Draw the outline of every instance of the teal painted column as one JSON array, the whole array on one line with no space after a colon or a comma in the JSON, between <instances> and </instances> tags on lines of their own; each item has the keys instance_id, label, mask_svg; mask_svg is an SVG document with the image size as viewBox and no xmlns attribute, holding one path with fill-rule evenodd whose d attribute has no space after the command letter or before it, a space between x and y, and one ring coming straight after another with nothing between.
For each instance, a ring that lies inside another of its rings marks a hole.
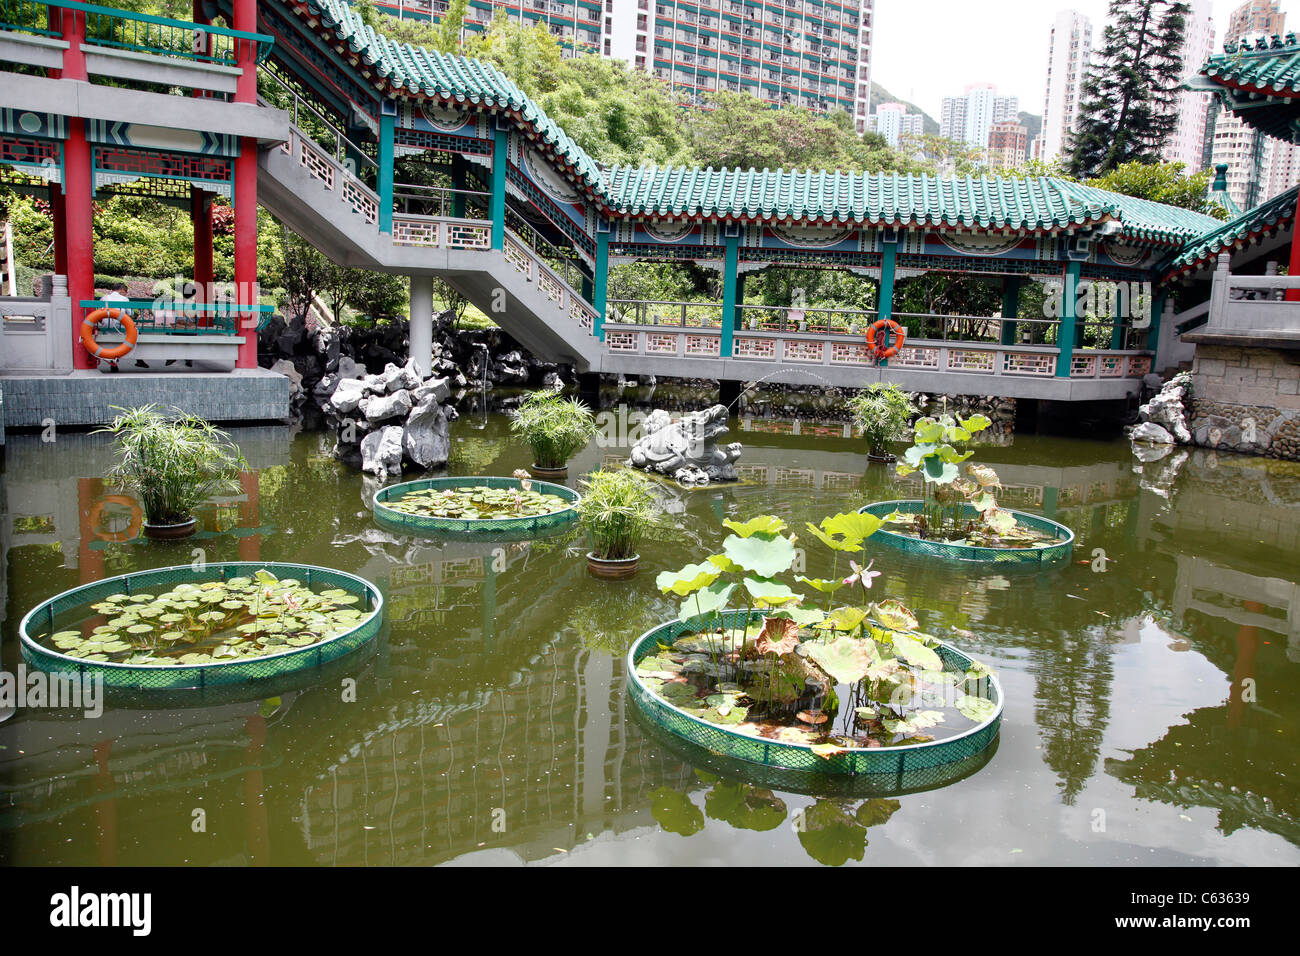
<instances>
[{"instance_id":1,"label":"teal painted column","mask_svg":"<svg viewBox=\"0 0 1300 956\"><path fill-rule=\"evenodd\" d=\"M723 297L721 313L722 321L720 351L720 357L730 357L733 353L737 295L738 255L740 236L725 236L725 256L722 289Z\"/></svg>"},{"instance_id":2,"label":"teal painted column","mask_svg":"<svg viewBox=\"0 0 1300 956\"><path fill-rule=\"evenodd\" d=\"M508 134L506 129L498 129L494 132L491 201L491 249L500 250L504 247L506 180Z\"/></svg>"},{"instance_id":3,"label":"teal painted column","mask_svg":"<svg viewBox=\"0 0 1300 956\"><path fill-rule=\"evenodd\" d=\"M1014 319L1018 316L1021 281L1020 276L1006 276L1003 280L1003 289L1001 315L1003 319ZM1016 321L1003 321L1001 325L1000 338L1000 345L1012 345L1016 343L1017 325Z\"/></svg>"},{"instance_id":4,"label":"teal painted column","mask_svg":"<svg viewBox=\"0 0 1300 956\"><path fill-rule=\"evenodd\" d=\"M452 158L452 183L453 193L451 207L451 214L453 218L465 218L465 197L463 191L467 189L467 182L464 158L455 154Z\"/></svg>"},{"instance_id":5,"label":"teal painted column","mask_svg":"<svg viewBox=\"0 0 1300 956\"><path fill-rule=\"evenodd\" d=\"M1043 490L1043 513L1047 518L1055 519L1058 508L1058 489L1053 486L1045 486Z\"/></svg>"},{"instance_id":6,"label":"teal painted column","mask_svg":"<svg viewBox=\"0 0 1300 956\"><path fill-rule=\"evenodd\" d=\"M1077 341L1077 289L1082 265L1081 261L1071 261L1066 264L1057 339L1057 344L1060 351L1056 371L1056 377L1070 377L1073 352Z\"/></svg>"},{"instance_id":7,"label":"teal painted column","mask_svg":"<svg viewBox=\"0 0 1300 956\"><path fill-rule=\"evenodd\" d=\"M878 298L878 320L888 320L892 319L896 264L897 246L897 240L886 240L881 243L882 258L881 263L881 274ZM880 359L878 363L882 368L888 365L888 359Z\"/></svg>"},{"instance_id":8,"label":"teal painted column","mask_svg":"<svg viewBox=\"0 0 1300 956\"><path fill-rule=\"evenodd\" d=\"M591 302L594 296L594 285L593 280L585 275L582 275L580 281L580 294L585 301Z\"/></svg>"},{"instance_id":9,"label":"teal painted column","mask_svg":"<svg viewBox=\"0 0 1300 956\"><path fill-rule=\"evenodd\" d=\"M591 301L595 314L593 325L593 335L600 341L604 341L604 328L607 293L609 231L600 231L600 224L598 224L596 238L596 250Z\"/></svg>"},{"instance_id":10,"label":"teal painted column","mask_svg":"<svg viewBox=\"0 0 1300 956\"><path fill-rule=\"evenodd\" d=\"M391 107L385 100L380 118L378 142L378 163L377 184L379 196L379 232L392 234L392 223L394 199L394 134L396 118L395 112L391 114L386 111Z\"/></svg>"}]
</instances>

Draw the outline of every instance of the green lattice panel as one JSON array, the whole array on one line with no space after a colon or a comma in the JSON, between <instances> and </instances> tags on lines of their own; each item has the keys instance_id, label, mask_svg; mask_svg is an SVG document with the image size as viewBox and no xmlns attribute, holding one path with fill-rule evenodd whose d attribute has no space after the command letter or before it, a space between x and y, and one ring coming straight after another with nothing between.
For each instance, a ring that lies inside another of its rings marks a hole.
<instances>
[{"instance_id":1,"label":"green lattice panel","mask_svg":"<svg viewBox=\"0 0 1300 956\"><path fill-rule=\"evenodd\" d=\"M644 717L675 737L712 755L782 770L808 774L854 775L913 780L917 789L924 789L952 774L951 764L961 764L961 772L969 772L971 760L984 752L997 737L1003 708L1001 685L991 673L987 680L988 697L996 703L995 713L987 720L954 737L906 746L852 749L826 758L816 755L808 745L769 740L739 733L690 715L655 694L643 684L636 672L639 661L657 648L694 629L690 622L672 621L647 631L632 645L627 658L628 683L634 699ZM964 674L974 661L947 643L939 643L933 646L947 670ZM730 628L745 617L745 611L730 611L723 614L723 625Z\"/></svg>"},{"instance_id":2,"label":"green lattice panel","mask_svg":"<svg viewBox=\"0 0 1300 956\"><path fill-rule=\"evenodd\" d=\"M1007 565L1050 566L1067 561L1072 553L1074 534L1068 527L1042 516L1006 509L1015 517L1018 523L1037 531L1054 535L1058 542L1039 548L992 548L931 541L881 529L870 538L908 553L956 561ZM923 510L924 502L918 499L874 502L859 509L860 513L883 517L895 511L913 515ZM979 513L971 505L964 505L963 517L977 517Z\"/></svg>"},{"instance_id":3,"label":"green lattice panel","mask_svg":"<svg viewBox=\"0 0 1300 956\"><path fill-rule=\"evenodd\" d=\"M101 676L106 687L146 691L218 687L256 682L322 668L365 645L381 630L383 597L375 586L360 578L344 572L309 565L260 562L226 562L207 565L199 571L188 565L136 572L110 578L68 590L40 604L24 617L19 628L23 658L40 669L79 678ZM142 665L84 661L39 645L31 635L38 623L51 627L60 614L78 608L87 608L113 593L137 593L185 583L199 584L252 574L263 568L281 577L295 577L307 585L341 588L361 598L371 613L356 628L321 643L253 659L191 666Z\"/></svg>"}]
</instances>

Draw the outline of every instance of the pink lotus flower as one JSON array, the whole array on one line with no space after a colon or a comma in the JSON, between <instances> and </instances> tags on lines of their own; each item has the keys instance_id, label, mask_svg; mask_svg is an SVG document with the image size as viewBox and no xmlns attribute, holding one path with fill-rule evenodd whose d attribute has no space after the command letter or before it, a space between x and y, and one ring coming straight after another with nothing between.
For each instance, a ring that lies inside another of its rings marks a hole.
<instances>
[{"instance_id":1,"label":"pink lotus flower","mask_svg":"<svg viewBox=\"0 0 1300 956\"><path fill-rule=\"evenodd\" d=\"M871 589L874 578L881 576L883 572L877 572L870 570L874 564L874 559L864 567L858 565L856 561L851 561L851 573L843 579L843 584L852 584L857 580L867 589Z\"/></svg>"}]
</instances>

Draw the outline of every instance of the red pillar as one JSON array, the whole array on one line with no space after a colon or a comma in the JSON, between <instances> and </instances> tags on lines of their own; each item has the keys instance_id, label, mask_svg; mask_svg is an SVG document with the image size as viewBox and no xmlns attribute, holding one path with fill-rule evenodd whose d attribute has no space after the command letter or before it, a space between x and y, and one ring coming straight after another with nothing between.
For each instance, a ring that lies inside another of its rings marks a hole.
<instances>
[{"instance_id":1,"label":"red pillar","mask_svg":"<svg viewBox=\"0 0 1300 956\"><path fill-rule=\"evenodd\" d=\"M246 719L245 729L250 741L245 749L245 759L246 769L243 780L246 844L252 866L265 866L270 864L270 847L268 815L265 803L265 787L261 766L267 734L266 721L260 714L255 714Z\"/></svg>"},{"instance_id":2,"label":"red pillar","mask_svg":"<svg viewBox=\"0 0 1300 956\"><path fill-rule=\"evenodd\" d=\"M73 342L78 343L83 312L77 303L94 297L93 229L91 150L86 138L84 119L70 116L68 123L68 138L64 141L63 226L64 251L63 258L72 305ZM84 15L73 9L62 9L62 38L70 44L64 52L62 79L87 80L84 52L81 46L85 29ZM97 365L84 350L74 343L74 366L86 370Z\"/></svg>"},{"instance_id":3,"label":"red pillar","mask_svg":"<svg viewBox=\"0 0 1300 956\"><path fill-rule=\"evenodd\" d=\"M255 138L243 137L234 166L234 271L236 301L242 304L256 304L258 300L257 271L257 162L258 144ZM239 43L238 59L243 71L237 82L235 102L256 103L256 48L254 44ZM237 368L257 368L257 312L240 316L240 333L246 338L239 351ZM234 0L234 29L251 32L257 31L257 0Z\"/></svg>"},{"instance_id":4,"label":"red pillar","mask_svg":"<svg viewBox=\"0 0 1300 956\"><path fill-rule=\"evenodd\" d=\"M241 472L239 476L240 485L246 500L240 504L240 526L244 528L256 528L260 526L260 505L259 494L260 490L257 472ZM244 561L260 562L260 535L255 534L240 538L238 544L239 560Z\"/></svg>"},{"instance_id":5,"label":"red pillar","mask_svg":"<svg viewBox=\"0 0 1300 956\"><path fill-rule=\"evenodd\" d=\"M1288 271L1288 277L1300 277L1300 244L1297 240L1296 232L1300 225L1300 195L1297 199L1297 208L1293 213L1293 229ZM1300 301L1300 289L1287 289L1284 296L1284 301Z\"/></svg>"},{"instance_id":6,"label":"red pillar","mask_svg":"<svg viewBox=\"0 0 1300 956\"><path fill-rule=\"evenodd\" d=\"M110 738L97 742L93 747L93 753L96 763L95 790L98 795L94 803L94 808L98 861L101 866L113 866L117 864L117 829L116 798L110 794L114 787L114 781L108 763L114 741Z\"/></svg>"},{"instance_id":7,"label":"red pillar","mask_svg":"<svg viewBox=\"0 0 1300 956\"><path fill-rule=\"evenodd\" d=\"M199 303L212 302L213 262L213 251L211 205L211 195L191 184L190 190L191 218L194 232L193 251L193 279L198 288L195 300ZM205 15L203 0L192 0L192 19L195 24L209 25L210 19ZM213 316L208 313L200 313L195 317L199 325L209 325ZM206 97L210 95L205 91L195 89L192 94L196 97ZM206 44L206 52L211 53L212 44L210 36Z\"/></svg>"}]
</instances>

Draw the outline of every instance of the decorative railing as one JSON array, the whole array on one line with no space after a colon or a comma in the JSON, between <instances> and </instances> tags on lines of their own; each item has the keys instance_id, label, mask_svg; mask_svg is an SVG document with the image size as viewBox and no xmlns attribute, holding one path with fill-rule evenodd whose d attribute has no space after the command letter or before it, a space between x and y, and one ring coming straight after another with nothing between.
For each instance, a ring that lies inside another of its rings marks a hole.
<instances>
[{"instance_id":1,"label":"decorative railing","mask_svg":"<svg viewBox=\"0 0 1300 956\"><path fill-rule=\"evenodd\" d=\"M68 11L82 19L85 25L85 43L89 46L105 47L201 62L237 64L241 44L255 44L258 63L265 59L275 39L268 35L173 19L70 0L0 0L0 29L47 37L60 37L62 33L52 9Z\"/></svg>"},{"instance_id":2,"label":"decorative railing","mask_svg":"<svg viewBox=\"0 0 1300 956\"><path fill-rule=\"evenodd\" d=\"M287 141L279 147L286 152L299 154L301 162L332 189L332 173L327 172L325 167L332 164L360 183L362 174L372 174L379 166L372 154L373 146L365 146L350 139L332 119L301 95L268 67L259 71L259 103L264 106L283 109L290 114L291 136L296 145ZM301 146L311 144L308 149L313 155L309 158ZM376 210L379 202L375 196Z\"/></svg>"},{"instance_id":3,"label":"decorative railing","mask_svg":"<svg viewBox=\"0 0 1300 956\"><path fill-rule=\"evenodd\" d=\"M1208 319L1203 328L1203 333L1236 335L1242 337L1300 339L1300 301L1286 301L1288 291L1300 290L1300 277L1272 275L1248 276L1230 274L1229 255L1220 254L1212 280Z\"/></svg>"},{"instance_id":4,"label":"decorative railing","mask_svg":"<svg viewBox=\"0 0 1300 956\"><path fill-rule=\"evenodd\" d=\"M274 306L267 304L248 305L225 302L201 303L184 300L171 301L151 299L111 300L80 300L79 306L86 312L102 308L127 310L139 334L212 335L235 335L249 329L246 316L257 315L259 328L274 310ZM99 328L109 330L122 329L121 323L109 316L99 323Z\"/></svg>"},{"instance_id":5,"label":"decorative railing","mask_svg":"<svg viewBox=\"0 0 1300 956\"><path fill-rule=\"evenodd\" d=\"M909 338L898 354L888 360L888 368L952 373L1041 378L1055 378L1059 350L1052 346L1009 346ZM872 366L877 363L864 342L855 337L800 333L769 333L737 329L732 342L733 359L791 365ZM720 356L722 334L719 328L624 324L607 320L605 327L606 350L614 354L691 358ZM1092 350L1074 353L1071 378L1139 378L1150 370L1150 354L1142 352Z\"/></svg>"}]
</instances>

